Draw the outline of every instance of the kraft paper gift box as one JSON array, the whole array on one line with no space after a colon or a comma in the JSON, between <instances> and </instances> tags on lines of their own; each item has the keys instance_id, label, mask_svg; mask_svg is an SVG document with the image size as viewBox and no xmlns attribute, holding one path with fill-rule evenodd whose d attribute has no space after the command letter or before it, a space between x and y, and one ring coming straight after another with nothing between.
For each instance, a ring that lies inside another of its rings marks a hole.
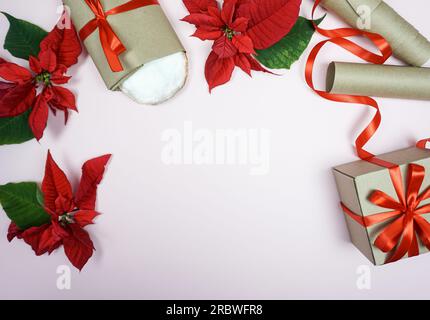
<instances>
[{"instance_id":1,"label":"kraft paper gift box","mask_svg":"<svg viewBox=\"0 0 430 320\"><path fill-rule=\"evenodd\" d=\"M399 245L402 236L394 249L388 253L385 253L375 245L375 241L384 229L396 221L397 217L394 217L380 223L368 227L359 222L365 217L393 211L393 209L384 208L375 204L370 200L370 196L377 190L382 191L396 201L398 201L398 197L391 178L389 169L362 160L338 166L333 169L338 190L342 204L355 215L355 219L350 215L345 212L346 221L352 242L374 265L381 265L392 261L387 261ZM408 192L407 182L408 172L411 168L411 164L415 164L421 166L425 169L425 175L419 190L418 195L423 195L430 184L430 151L414 147L381 155L377 158L399 165L400 170L406 197ZM421 230L417 230L417 223L413 222L415 227L414 232L418 241L419 254L425 253L429 251L424 244L420 235ZM420 223L423 225L430 221L430 214L420 214ZM418 204L417 209L430 203L429 194ZM430 212L430 208L424 208L426 212ZM402 258L409 257L406 253Z\"/></svg>"}]
</instances>

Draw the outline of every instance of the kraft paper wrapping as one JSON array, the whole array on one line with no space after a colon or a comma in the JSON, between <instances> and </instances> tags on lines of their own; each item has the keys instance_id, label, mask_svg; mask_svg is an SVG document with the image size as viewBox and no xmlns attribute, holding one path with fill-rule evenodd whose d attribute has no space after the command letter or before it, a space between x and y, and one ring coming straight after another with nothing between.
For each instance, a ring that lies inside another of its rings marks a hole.
<instances>
[{"instance_id":1,"label":"kraft paper wrapping","mask_svg":"<svg viewBox=\"0 0 430 320\"><path fill-rule=\"evenodd\" d=\"M376 205L369 201L369 195L376 190L380 190L386 193L394 199L398 199L390 177L389 170L371 163L363 160L359 160L354 162L337 166L333 170L340 199L348 208L358 215L367 216L383 212L391 211L391 209L385 209ZM379 234L392 220L385 222L366 228L359 224L346 214L345 217L352 242L366 257L376 265L384 265L387 254L383 252L374 245L375 240ZM425 167L426 173L421 190L422 191L430 186L430 151L413 147L377 156L379 158L392 163L399 164L405 184L408 164L413 163L418 164ZM420 241L419 245L420 253L425 253L429 250ZM422 216L430 223L430 213ZM421 205L430 204L430 199L422 201Z\"/></svg>"},{"instance_id":2,"label":"kraft paper wrapping","mask_svg":"<svg viewBox=\"0 0 430 320\"><path fill-rule=\"evenodd\" d=\"M430 42L423 36L408 22L382 0L322 0L321 4L328 10L335 13L351 26L355 28L366 27L368 31L379 34L385 38L390 44L396 57L409 64L415 66L422 66L430 62ZM360 17L369 16L365 20Z\"/></svg>"},{"instance_id":3,"label":"kraft paper wrapping","mask_svg":"<svg viewBox=\"0 0 430 320\"><path fill-rule=\"evenodd\" d=\"M336 94L343 94L380 97L397 98L423 100L430 100L430 68L401 66L379 65L352 63L333 62L329 66L327 74L327 91Z\"/></svg>"},{"instance_id":4,"label":"kraft paper wrapping","mask_svg":"<svg viewBox=\"0 0 430 320\"><path fill-rule=\"evenodd\" d=\"M120 57L124 71L118 72L112 72L105 55L101 46L98 29L89 36L84 42L85 47L96 65L98 70L106 85L111 90L117 90L122 81L124 80L140 67L149 62L178 52L185 52L184 48L159 5L151 5L122 13L108 17L108 21L127 49ZM71 17L78 31L89 21L94 18L94 14L89 8L84 1L70 0L64 0L64 4L70 8ZM107 11L122 4L128 2L128 0L101 0L104 10Z\"/></svg>"}]
</instances>

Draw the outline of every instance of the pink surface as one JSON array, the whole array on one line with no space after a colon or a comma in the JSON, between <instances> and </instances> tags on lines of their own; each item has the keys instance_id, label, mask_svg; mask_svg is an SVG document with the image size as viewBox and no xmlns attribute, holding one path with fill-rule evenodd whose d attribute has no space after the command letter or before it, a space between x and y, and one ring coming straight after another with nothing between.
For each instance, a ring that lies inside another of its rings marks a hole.
<instances>
[{"instance_id":1,"label":"pink surface","mask_svg":"<svg viewBox=\"0 0 430 320\"><path fill-rule=\"evenodd\" d=\"M99 191L98 210L103 213L89 229L97 249L94 257L80 274L73 269L70 290L57 290L57 266L69 264L61 249L50 256L37 257L23 241L6 242L6 233L9 221L2 210L0 217L0 298L127 298L200 299L209 298L230 299L345 298L428 298L430 254L376 269L350 244L330 167L356 159L351 146L352 141L372 114L364 108L338 104L321 99L306 86L304 79L305 56L281 77L258 73L251 79L237 70L232 81L209 95L203 74L204 63L211 44L188 36L194 32L194 27L178 20L187 14L181 1L161 0L162 5L188 51L190 62L190 75L187 85L179 95L161 106L151 107L138 105L121 94L107 91L90 58L85 54L71 71L73 79L69 87L77 93L79 114L73 114L66 128L61 117L51 117L41 144L33 141L20 145L0 147L0 184L30 180L41 181L47 149L51 149L56 160L77 184L81 164L87 159L110 152L113 157ZM191 121L194 129L268 129L270 133L270 172L265 175L249 175L249 167L237 165L167 165L162 162L163 134L168 129L183 130L185 121ZM379 99L383 112L383 126L368 149L380 153L408 147L416 140L430 135L428 102ZM49 29L56 23L59 0L45 0L34 3L27 0L2 0L0 9ZM409 2L393 0L388 2L428 37L430 33L427 14L428 4L412 7ZM333 46L324 51L319 61L317 82L322 86L326 65L333 60L359 62L356 58ZM356 283L362 265L371 267L371 290L359 290ZM0 16L0 43L3 43L8 24L5 18ZM340 25L340 21L330 15L323 24L327 27ZM309 16L312 1L304 0L302 15ZM1 56L10 59L10 54L1 48ZM315 36L313 44L323 38Z\"/></svg>"}]
</instances>

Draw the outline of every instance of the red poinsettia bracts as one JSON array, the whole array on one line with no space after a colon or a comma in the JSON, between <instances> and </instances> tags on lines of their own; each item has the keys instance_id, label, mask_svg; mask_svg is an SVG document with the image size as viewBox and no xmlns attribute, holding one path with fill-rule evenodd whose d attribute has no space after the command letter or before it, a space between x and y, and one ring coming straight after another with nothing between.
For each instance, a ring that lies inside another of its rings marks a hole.
<instances>
[{"instance_id":1,"label":"red poinsettia bracts","mask_svg":"<svg viewBox=\"0 0 430 320\"><path fill-rule=\"evenodd\" d=\"M78 57L81 53L82 49L74 27L61 29L56 26L41 43L38 57L29 57L29 70L16 64L0 58L0 77L7 82L0 81L0 117L15 117L31 109L29 124L37 141L41 139L47 123L50 108L55 115L57 110L64 112L66 123L69 110L77 111L74 95L71 91L61 86L67 83L70 79L66 74L68 68L77 62Z\"/></svg>"},{"instance_id":2,"label":"red poinsettia bracts","mask_svg":"<svg viewBox=\"0 0 430 320\"><path fill-rule=\"evenodd\" d=\"M50 223L20 231L15 224L11 223L8 234L9 241L16 237L23 240L32 247L36 255L50 254L62 245L66 255L75 267L81 270L93 254L94 247L89 235L83 228L92 223L94 218L100 214L95 211L97 188L103 177L106 164L112 155L106 155L87 161L82 168L82 175L78 190L74 197L69 180L53 159L50 153L48 153L45 171L45 176L42 183L42 191L44 198L45 211L50 215L51 219Z\"/></svg>"},{"instance_id":3,"label":"red poinsettia bracts","mask_svg":"<svg viewBox=\"0 0 430 320\"><path fill-rule=\"evenodd\" d=\"M181 20L195 25L197 29L193 36L205 41L210 40L214 42L205 67L205 74L210 90L229 81L233 71L236 66L240 68L250 76L252 70L267 72L254 57L257 48L261 50L269 48L288 34L298 18L301 0L224 0L221 10L216 0L183 0L190 14Z\"/></svg>"}]
</instances>

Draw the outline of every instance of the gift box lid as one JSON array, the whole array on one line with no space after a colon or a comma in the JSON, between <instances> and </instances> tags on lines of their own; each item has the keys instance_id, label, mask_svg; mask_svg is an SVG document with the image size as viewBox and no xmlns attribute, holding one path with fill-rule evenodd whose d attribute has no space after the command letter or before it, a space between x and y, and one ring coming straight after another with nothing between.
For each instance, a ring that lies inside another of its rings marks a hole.
<instances>
[{"instance_id":1,"label":"gift box lid","mask_svg":"<svg viewBox=\"0 0 430 320\"><path fill-rule=\"evenodd\" d=\"M378 155L378 158L383 160L389 162L400 165L404 165L426 159L430 157L430 151L426 149L422 149L414 147L412 147L380 155ZM373 164L367 161L362 160L358 160L353 162L337 166L332 169L341 173L349 176L353 178L366 174L374 172L387 170L386 168Z\"/></svg>"}]
</instances>

